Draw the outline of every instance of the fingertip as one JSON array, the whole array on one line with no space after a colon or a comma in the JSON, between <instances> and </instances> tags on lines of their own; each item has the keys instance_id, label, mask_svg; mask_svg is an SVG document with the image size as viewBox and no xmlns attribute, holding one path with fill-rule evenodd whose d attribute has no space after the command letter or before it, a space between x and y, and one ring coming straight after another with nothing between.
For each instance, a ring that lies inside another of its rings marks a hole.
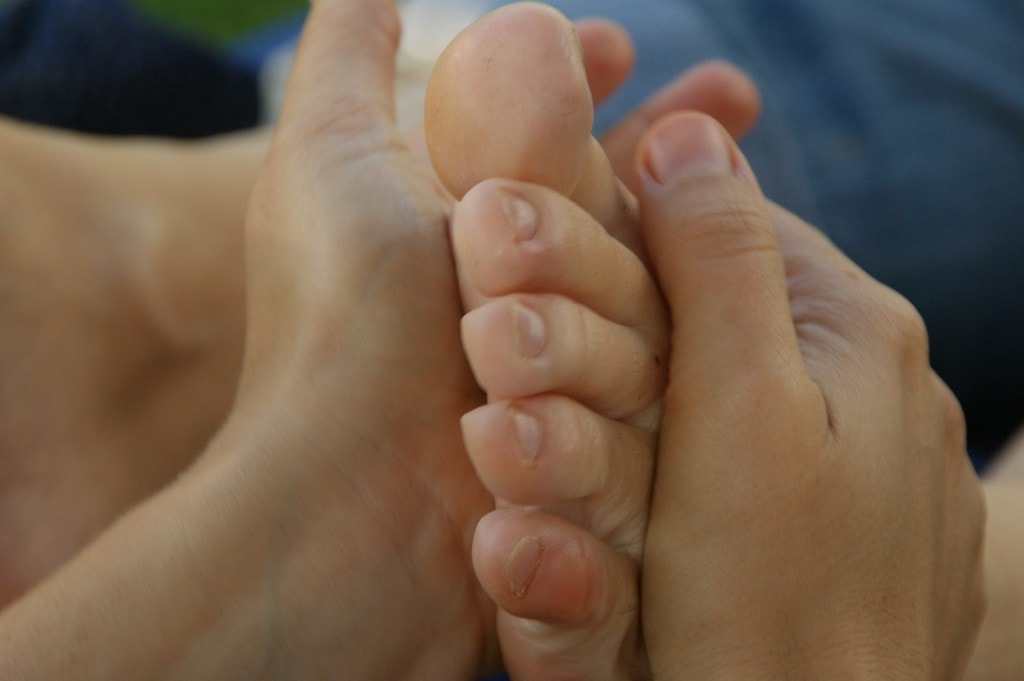
<instances>
[{"instance_id":1,"label":"fingertip","mask_svg":"<svg viewBox=\"0 0 1024 681\"><path fill-rule=\"evenodd\" d=\"M394 61L401 31L399 15L393 0L314 0L301 35L287 88L279 125L318 129L324 127L326 114L334 115L326 123L343 120L350 116L378 116L393 124ZM369 121L364 121L360 127L353 121L351 127L366 128Z\"/></svg>"},{"instance_id":2,"label":"fingertip","mask_svg":"<svg viewBox=\"0 0 1024 681\"><path fill-rule=\"evenodd\" d=\"M718 121L735 140L745 135L757 122L761 111L761 97L759 89L751 77L745 72L729 62L718 60L698 64L690 71L691 87L695 90L704 92L704 107L702 111Z\"/></svg>"},{"instance_id":3,"label":"fingertip","mask_svg":"<svg viewBox=\"0 0 1024 681\"><path fill-rule=\"evenodd\" d=\"M668 117L686 112L698 112L709 116L719 122L732 138L737 139L747 133L756 122L760 112L760 96L754 81L738 68L724 61L708 61L690 68L660 90L602 137L602 141L617 174L632 191L639 193L641 181L634 162L650 131Z\"/></svg>"},{"instance_id":4,"label":"fingertip","mask_svg":"<svg viewBox=\"0 0 1024 681\"><path fill-rule=\"evenodd\" d=\"M672 115L652 127L641 146L641 160L643 176L656 185L664 187L685 181L724 176L737 170L739 153L720 124L708 115L686 112Z\"/></svg>"},{"instance_id":5,"label":"fingertip","mask_svg":"<svg viewBox=\"0 0 1024 681\"><path fill-rule=\"evenodd\" d=\"M584 67L594 102L599 103L611 95L622 84L632 71L636 57L634 44L627 31L617 23L603 18L582 18L575 22L577 32L582 50Z\"/></svg>"}]
</instances>

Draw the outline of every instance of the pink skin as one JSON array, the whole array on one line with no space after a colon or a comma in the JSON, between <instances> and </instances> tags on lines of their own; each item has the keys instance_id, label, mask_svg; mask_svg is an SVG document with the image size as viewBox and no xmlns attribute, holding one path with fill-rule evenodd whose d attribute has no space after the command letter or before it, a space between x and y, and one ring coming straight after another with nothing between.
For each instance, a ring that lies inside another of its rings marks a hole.
<instances>
[{"instance_id":1,"label":"pink skin","mask_svg":"<svg viewBox=\"0 0 1024 681\"><path fill-rule=\"evenodd\" d=\"M920 316L907 301L860 270L814 229L765 200L746 160L718 123L695 113L676 113L656 124L641 145L643 227L655 270L672 312L673 350L644 560L642 620L652 668L658 679L815 678L959 678L967 663L986 607L982 583L985 502L965 450L965 424L957 400L928 365L927 336Z\"/></svg>"},{"instance_id":2,"label":"pink skin","mask_svg":"<svg viewBox=\"0 0 1024 681\"><path fill-rule=\"evenodd\" d=\"M10 332L0 345L0 376L6 392L0 393L0 460L9 474L0 480L0 606L9 603L69 559L121 514L170 482L194 459L223 421L237 387L242 352L244 280L241 255L242 225L252 182L269 142L266 132L199 143L135 140L120 142L79 136L3 121L0 125L0 143L9 172L0 178L10 229L4 233L4 280L11 282L0 315ZM589 84L597 100L612 93L630 69L633 51L625 33L611 22L594 19L578 23ZM699 75L714 67L701 67L667 90L672 105L723 109L742 77L731 71L707 80ZM639 131L632 126L607 138L608 155L622 167L630 166ZM44 318L32 313L43 305L67 311ZM143 395L128 411L116 395ZM667 105L663 94L639 110Z\"/></svg>"},{"instance_id":3,"label":"pink skin","mask_svg":"<svg viewBox=\"0 0 1024 681\"><path fill-rule=\"evenodd\" d=\"M726 64L708 64L674 82L609 134L605 150L590 135L593 108L570 24L550 9L527 3L494 12L459 36L440 60L427 92L427 141L437 173L460 202L453 218L452 235L465 314L462 326L463 342L476 378L487 393L488 403L463 417L463 435L475 469L499 506L477 526L472 554L478 579L499 607L498 627L505 663L514 679L628 679L648 676L638 625L637 565L642 554L653 453L667 351L667 331L661 299L644 265L634 199L616 172L635 185L634 151L640 131L658 116L685 103L719 113L740 134L757 117L756 89ZM508 86L529 79L530 87Z\"/></svg>"},{"instance_id":4,"label":"pink skin","mask_svg":"<svg viewBox=\"0 0 1024 681\"><path fill-rule=\"evenodd\" d=\"M168 274L167 278L147 282L148 290L179 295L172 308L186 311L185 321L203 322L207 313L214 319L230 322L224 330L224 339L215 343L207 355L211 364L210 370L190 371L187 382L179 382L179 364L159 365L166 372L161 378L170 388L158 414L181 416L186 422L185 426L170 424L173 433L186 435L183 442L160 439L172 449L166 458L148 459L154 452L147 444L168 426L162 421L155 429L143 422L133 427L132 436L116 451L125 453L124 465L118 466L118 481L124 481L124 488L115 495L97 494L98 488L86 485L77 485L79 490L91 490L93 504L98 502L103 508L99 514L68 513L68 497L62 496L57 509L63 519L73 518L82 525L69 533L59 528L60 519L49 525L46 533L32 532L34 538L51 542L38 562L10 571L10 566L2 566L6 598L13 598L51 572L84 546L126 510L176 477L188 464L216 428L226 412L237 381L238 364L241 351L239 301L243 290L237 256L239 239L239 212L256 166L262 157L265 142L258 141L237 152L229 142L220 147L198 145L194 154L191 148L147 143L142 154L134 154L121 145L106 145L98 141L90 141L77 147L91 167L98 168L97 159L129 159L130 179L145 184L148 177L157 179L169 173L178 177L205 178L194 190L202 195L204 187L220 189L210 193L211 200L226 216L223 223L224 230L203 231L208 225L200 219L188 221L195 232L195 237L184 241L172 222L167 223L169 239L161 244L169 247L154 254L161 266L148 270L149 275ZM691 107L723 112L732 110L737 134L755 117L756 98L737 98L737 93L752 92L743 84L748 82L734 70L718 65L709 65L687 74L642 108L633 120L607 137L607 154L614 168L630 168L639 131L635 121L653 117L664 108ZM611 91L628 69L630 52L621 32L606 23L596 22L580 28L580 38L591 56L585 59L589 85L597 95ZM225 275L221 283L197 285L186 277L197 269L178 270L182 262L193 262L193 256L214 274ZM218 237L218 250L222 247L231 256L232 268L219 268L202 258L210 252L208 248L196 249L196 245L207 244L209 234ZM599 421L598 433L604 428L605 438L620 437L622 432L631 432L636 439L630 447L638 449L647 445L640 430L623 431L615 429L613 421ZM109 206L116 208L118 203L117 189L133 186L118 179L104 186L106 173L92 173L90 177L105 187L104 192L109 192ZM146 299L146 305L157 303L156 309L142 308L142 318L157 313L157 318L166 322L164 297ZM187 386L194 380L212 401L211 407L193 399L196 393ZM159 181L152 183L140 196L149 197L149 189L162 200L167 199ZM133 346L145 355L149 350L151 340L141 333ZM224 296L211 311L198 305L210 302L209 294L213 290ZM69 431L64 447L80 443L83 439ZM91 243L101 251L105 243L99 234L91 234ZM165 289L168 283L177 281L185 274L185 285ZM534 593L543 587L544 572L535 584ZM118 280L119 285L136 285L135 279ZM145 214L160 216L160 212L149 205ZM82 386L86 395L90 394L90 384L86 380ZM20 498L8 495L4 503L15 502ZM31 403L22 398L20 404L28 410ZM600 541L594 549L603 552L605 545ZM196 418L187 417L198 409L200 414ZM128 341L129 337L122 333L119 341ZM91 367L108 376L98 365ZM557 489L552 489L551 495L563 494ZM14 548L10 554L25 555ZM88 398L78 404L93 404ZM598 509L593 514L604 515L605 511ZM24 332L31 335L31 328L23 327ZM15 515L23 517L23 513L15 508ZM55 143L54 148L59 151L64 148ZM115 323L110 329L124 328ZM100 479L111 480L111 476L103 475ZM601 45L612 47L601 52ZM243 197L239 202L233 199L236 195ZM126 266L138 268L129 261ZM56 437L65 431L54 431ZM587 534L581 541L590 541ZM222 190L231 188L230 195ZM232 314L224 315L223 308ZM572 412L579 418L579 410ZM561 430L556 425L551 431ZM174 328L164 330L178 332Z\"/></svg>"}]
</instances>

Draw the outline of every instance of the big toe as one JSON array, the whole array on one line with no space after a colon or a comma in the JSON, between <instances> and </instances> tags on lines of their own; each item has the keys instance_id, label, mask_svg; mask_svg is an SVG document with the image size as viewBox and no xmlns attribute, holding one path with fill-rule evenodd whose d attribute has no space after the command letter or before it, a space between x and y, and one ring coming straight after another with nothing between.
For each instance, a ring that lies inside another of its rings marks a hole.
<instances>
[{"instance_id":1,"label":"big toe","mask_svg":"<svg viewBox=\"0 0 1024 681\"><path fill-rule=\"evenodd\" d=\"M554 9L535 3L516 3L490 13L460 33L440 57L428 84L425 113L427 143L436 173L458 199L478 182L491 177L503 177L547 186L567 196L573 193L589 161L593 105L574 24Z\"/></svg>"}]
</instances>

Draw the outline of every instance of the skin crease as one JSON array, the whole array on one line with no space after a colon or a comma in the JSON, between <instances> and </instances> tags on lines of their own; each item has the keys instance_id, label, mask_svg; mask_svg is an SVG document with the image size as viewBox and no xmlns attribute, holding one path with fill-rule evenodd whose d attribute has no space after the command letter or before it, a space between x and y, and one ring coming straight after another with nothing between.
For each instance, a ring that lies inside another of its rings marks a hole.
<instances>
[{"instance_id":1,"label":"skin crease","mask_svg":"<svg viewBox=\"0 0 1024 681\"><path fill-rule=\"evenodd\" d=\"M489 404L463 417L463 432L474 467L500 507L477 524L473 548L474 569L487 592L501 608L496 622L506 668L516 680L557 678L628 679L648 676L639 637L637 578L653 459L653 430L665 374L658 358L667 355L665 318L661 300L639 256L626 247L636 246L637 218L633 196L618 182L608 157L590 134L594 114L582 54L571 23L542 4L522 3L494 11L458 35L440 57L428 85L425 110L426 142L439 177L459 202L451 229L464 307L462 339L477 382L486 390ZM535 444L524 443L520 429L528 419ZM568 203L575 212L560 218L555 206ZM529 88L508 88L507 81L532 83ZM524 462L523 455L532 445L541 448Z\"/></svg>"},{"instance_id":2,"label":"skin crease","mask_svg":"<svg viewBox=\"0 0 1024 681\"><path fill-rule=\"evenodd\" d=\"M758 624L738 623L736 626L698 626L703 639L684 628L689 626L688 616L691 610L699 614L702 605L688 605L691 602L701 604L700 595L696 593L686 605L674 605L678 600L686 600L686 592L681 596L673 581L657 581L661 575L678 575L680 567L691 563L686 557L692 552L674 547L673 534L686 524L671 501L668 503L668 510L660 510L661 522L671 517L667 524L652 524L658 541L654 548L654 560L661 569L649 569L644 575L652 575L645 593L654 605L647 625L655 634L651 638L654 670L666 678L688 678L691 675L718 675L719 678L749 678L771 674L786 676L840 678L875 668L899 678L901 666L906 666L907 672L932 678L954 677L968 661L972 639L981 617L979 538L984 515L980 491L973 476L962 474L967 465L962 446L962 417L956 408L949 408L956 403L936 380L935 388L938 398L927 389L920 390L915 376L929 373L926 362L920 363L922 352L910 352L907 375L915 377L908 385L889 386L880 393L907 396L908 402L920 404L931 420L923 425L910 418L906 425L911 442L921 434L942 433L949 438L939 447L925 446L930 454L939 453L957 462L952 468L951 500L938 493L933 479L920 487L934 490L920 498L897 487L887 491L893 500L904 498L906 504L924 503L927 508L919 513L937 518L940 523L948 522L940 517L950 509L961 505L963 517L958 521L958 531L952 538L964 551L953 550L953 556L963 555L963 563L952 557L931 579L951 580L955 586L939 590L952 596L949 601L929 602L927 594L909 588L904 595L905 605L895 606L897 625L890 625L890 635L879 635L877 612L860 612L855 606L841 610L842 615L831 611L824 615L814 609L816 598L807 598L798 589L773 589L766 585L760 590L760 603L757 595L747 598L718 617L750 615ZM580 650L589 652L591 660L603 651L618 654L624 639L629 650L629 634L623 637L622 628L609 629L616 634L607 638L590 637L588 646L570 638L579 631L607 633L607 629L593 627L595 621L607 623L607 610L595 609L595 602L608 601L609 594L628 592L632 575L616 569L614 562L598 557L594 546L572 537L572 529L554 518L538 515L535 511L499 511L490 515L479 525L474 547L474 563L483 585L503 610L499 612L499 633L507 662L517 679L547 678L546 674L571 677L577 671L584 679L594 675L580 661L584 656L574 657ZM816 389L830 394L836 387L835 375L850 368L839 366L831 368L825 358L833 361L827 344L819 348L820 341L812 335L803 336L815 325L817 308L853 306L864 328L875 328L875 320L882 309L895 319L894 327L908 330L905 341L901 336L895 344L915 347L918 337L914 332L914 313L898 297L870 281L821 241L821 239L784 212L773 208L770 216L775 226L785 237L787 275L797 282L810 282L811 286L795 286L792 311L788 308L778 313L784 315L784 323L796 324L807 356L797 358L796 367L806 361L814 388L805 397L814 401ZM705 234L699 227L692 230L696 253L715 247L713 231L723 231L740 239L764 239L743 223L748 214L759 218L759 230L768 222L768 214L755 216L763 210L763 198L752 194L749 185L757 186L744 162L735 159L736 175L746 178L747 185L730 185L725 180L713 179L721 185L720 194L729 198L714 209L683 205L690 220L666 219L655 214L654 223L665 230L669 226L705 223L716 230L708 229L704 244L697 238ZM792 489L794 499L783 496L769 500L750 495L751 509L747 511L765 518L794 505L810 505L809 499L800 499L801 492L811 497L823 493L819 489L803 492L798 480L786 480L786 471L802 469L782 466L781 471L761 468L753 460L739 464L739 468L759 471L759 476L776 479L781 489ZM803 526L803 523L780 517L774 524L783 531L774 534L778 543L769 554L762 573L756 576L766 581L793 565L780 558L778 566L770 562L773 555L822 557L822 548L802 545L804 533L798 527L794 532L786 534L791 526ZM472 213L487 194L481 184L465 196L472 205L457 212L455 229L457 259L462 267L462 278L472 277L472 270L478 270L482 277L495 269L495 264L488 261L486 251L460 253L458 222L475 223L477 231L489 220ZM466 433L471 455L486 483L493 489L498 485L507 485L506 489L517 487L507 477L499 483L499 474L490 474L481 465L490 463L474 449L499 448L504 425L498 416L490 424L473 423ZM754 422L766 428L765 434L755 437L756 445L737 446L736 451L755 451L773 446L770 444L776 438L785 438L783 433L771 433L772 424L789 423L795 415L784 413L795 402L787 396L778 400L783 413L763 416L753 404L743 412L755 415ZM482 373L476 363L501 369L503 363L497 360L502 354L493 341L482 346L498 355L474 359L474 348L469 339L481 332L476 319L467 327L470 317L464 320L464 341L479 379L489 391L504 380L500 374ZM929 533L908 528L909 537L917 537L922 550L901 567L910 580L930 576L929 557L944 549L927 543ZM850 593L863 593L878 588L885 592L892 577L879 579L869 564L867 572L849 569L843 580L853 584ZM455 139L453 144L439 146L445 153L469 154L489 141L477 138L473 134L486 135L485 127L468 125L459 132L465 136ZM953 622L950 628L935 634L934 639L917 637L917 622L910 613L923 612L923 608L935 608L932 622ZM816 443L822 441L815 436L815 424L803 424L791 447L794 452L806 451L808 470L816 465L812 457ZM464 64L478 58L482 63L490 63L476 52L486 52L492 43L481 39L481 45L456 42L451 51L456 54L463 70L473 68ZM628 651L622 668L606 662L607 658L598 657L600 672L614 678L642 678L645 671L631 666ZM754 371L753 395L774 390L773 382L785 386L787 381L767 368L763 375ZM463 284L463 298L486 307L486 297L516 289L508 284L467 293ZM867 343L856 326L841 326L836 333L862 351L874 347L873 341ZM745 284L749 290L734 295L734 301L757 300L759 295L751 295L750 287L758 288L739 274L739 264L733 264L733 287ZM724 644L713 641L715 634L748 636L750 643L742 655L736 654L735 642ZM729 506L734 495L723 491L721 484L708 484L720 498L706 500L708 506ZM669 453L708 450L714 446L712 441L695 446L670 440ZM578 185L571 180L560 184L559 179L545 176L539 180L564 192L575 193ZM452 97L457 111L468 111L473 107L469 89ZM842 502L834 504L826 492L813 506L831 506L841 519L848 511ZM857 441L858 434L841 434L835 448L851 446L858 450L864 445ZM814 564L798 570L797 577L807 575L809 579L801 585L814 591L816 588ZM736 566L748 566L757 563L748 559L725 559L719 569L726 574ZM663 280L681 289L680 272L687 268L673 265ZM853 302L831 300L829 291L842 291L852 286L858 296L851 296ZM745 537L743 532L732 532L741 554L744 548L758 544ZM698 180L713 174L711 164L686 171ZM866 358L874 370L890 360L867 352ZM702 405L703 400L690 398L688 409L670 409L673 414L684 414ZM860 471L838 471L841 479L864 480ZM721 372L718 361L712 356L706 362L695 363L699 370L706 366ZM559 150L559 158L567 159L570 169L579 163L577 156ZM692 148L685 156L699 159L708 154L707 148ZM649 176L659 158L650 150L645 169ZM808 402L807 408L795 407L796 413L810 416L820 413ZM449 182L471 184L475 177L455 174ZM834 268L840 277L852 279L857 284L837 284L829 268ZM861 408L849 406L847 398L838 400L840 414ZM704 415L712 422L723 417L715 412L713 401ZM679 650L678 640L696 641L699 644L690 650ZM800 257L801 252L815 249L825 254L808 260ZM670 500L690 498L697 495L675 491L667 495ZM906 513L898 502L887 517L898 518ZM834 600L827 595L831 587L827 580L821 587L821 596L827 602ZM892 639L914 648L912 653L892 647ZM499 111L514 110L522 102L503 102ZM708 259L716 264L730 265L728 258L714 255ZM919 668L920 660L937 660L934 669ZM901 450L890 453L894 461L905 462L907 457ZM750 577L724 580L726 584L754 582ZM817 271L807 263L821 260L829 265ZM669 473L669 486L688 476ZM481 446L489 427L499 434ZM712 599L711 607L730 600L722 594ZM472 83L472 73L448 80ZM721 474L723 480L733 475L742 486L743 473ZM734 210L755 198L761 202L752 204L749 210ZM696 393L713 395L715 382ZM884 541L866 547L865 554L884 546ZM902 446L898 439L885 440L885 447ZM500 237L481 238L486 243L501 243ZM808 514L809 524L827 515ZM689 328L698 324L676 323L676 330ZM880 451L885 449L880 445L868 445L866 451ZM693 302L677 305L676 311L686 311ZM934 641L942 641L940 653L930 647ZM696 192L696 195L715 197L715 191ZM693 382L694 369L687 372L692 377L680 383L686 385ZM500 326L500 318L496 318L483 325ZM681 262L679 245L670 249ZM701 434L702 428L691 424L688 430ZM765 250L763 248L750 248L753 257ZM535 152L542 159L545 148L541 144ZM828 316L817 322L826 326L832 323ZM948 619L942 612L956 612L960 615ZM701 583L699 575L683 583ZM873 498L873 490L865 490L864 498ZM560 77L572 79L572 63L567 74ZM641 189L649 197L652 191L648 185ZM776 264L775 275L782 271L782 262ZM655 259L676 262L662 254ZM451 68L442 57L441 69ZM838 627L840 633L832 636L831 627ZM514 186L515 192L522 194L523 186ZM720 130L713 130L709 136L722 135ZM778 306L766 306L766 309L778 312ZM504 252L504 245L494 247L497 252ZM855 537L870 537L854 530ZM545 657L544 653L554 650L557 654ZM491 92L487 99L498 97L498 93ZM686 515L698 515L691 507ZM687 121L691 129L697 127L693 121ZM676 288L669 295L681 296ZM446 97L436 97L445 106ZM808 247L800 242L808 241L814 246ZM856 514L856 508L850 508L851 516ZM835 521L834 527L841 527L841 521ZM788 613L796 611L795 621ZM551 39L553 45L565 44ZM926 379L923 384L928 387L932 383ZM514 394L522 388L510 388ZM519 499L520 503L537 499ZM780 643L773 651L772 642ZM458 184L451 188L458 194ZM889 379L882 373L882 383ZM457 164L459 168L467 167L464 163ZM829 564L834 558L824 557ZM716 525L710 517L708 525ZM727 152L739 156L736 150ZM689 179L684 174L679 181ZM657 235L665 243L665 236ZM737 249L740 256L745 249ZM771 602L774 595L779 602Z\"/></svg>"},{"instance_id":3,"label":"skin crease","mask_svg":"<svg viewBox=\"0 0 1024 681\"><path fill-rule=\"evenodd\" d=\"M0 308L8 334L0 348L0 371L5 376L0 393L0 454L5 472L0 483L0 605L8 604L68 560L127 510L169 483L192 462L225 420L238 383L244 330L242 241L245 206L269 140L265 131L195 142L99 139L0 120L0 146L11 171L3 182L10 229L3 233L9 297ZM756 92L742 73L724 64L708 64L693 68L636 111L633 120L610 134L606 149L619 175L631 166L638 134L634 122L668 110L691 107L720 112L739 111L736 135L756 118ZM597 100L613 91L630 70L633 49L622 29L607 21L587 20L578 26L588 78ZM51 309L63 309L61 329L45 329L31 312L45 296ZM58 373L66 400L56 402L46 375ZM68 244L72 234L81 242L71 261L53 243ZM61 177L61 202L49 195ZM131 411L117 395L134 395ZM51 415L44 429L38 419L43 412ZM81 305L84 295L102 306ZM111 400L96 400L96 394L111 394Z\"/></svg>"},{"instance_id":4,"label":"skin crease","mask_svg":"<svg viewBox=\"0 0 1024 681\"><path fill-rule=\"evenodd\" d=\"M982 577L985 506L982 490L966 456L963 415L954 397L928 366L926 337L920 317L907 302L860 271L819 234L785 211L766 203L741 153L715 123L696 114L669 115L647 134L642 205L652 206L642 222L660 283L673 313L673 358L665 401L667 418L663 428L645 556L643 618L648 651L656 678L960 678L968 662L984 612Z\"/></svg>"},{"instance_id":5,"label":"skin crease","mask_svg":"<svg viewBox=\"0 0 1024 681\"><path fill-rule=\"evenodd\" d=\"M0 623L0 670L9 678L78 678L86 667L94 678L263 678L286 669L296 674L317 674L344 667L351 678L458 677L494 663L488 630L494 616L468 575L468 544L476 518L487 508L487 496L466 493L476 485L459 447L458 416L480 398L467 370L459 371L458 303L444 226L445 203L429 176L396 145L395 131L379 118L387 108L386 84L394 25L376 1L323 2L316 4L300 53L293 89L255 193L246 234L251 300L243 377L232 415L200 460L170 486L127 513L53 577L3 613ZM404 502L387 509L366 509L359 489L389 489ZM416 585L420 593L371 589L339 595L334 583ZM339 451L360 457L371 441L374 457L350 471L339 463ZM416 404L376 404L366 398L394 389ZM442 575L435 597L424 597L422 581L408 576ZM427 370L421 391L396 366ZM423 343L449 314L451 335ZM363 334L346 320L374 320L373 333ZM338 537L376 537L354 547L331 540ZM402 348L416 338L415 351L381 355L387 347ZM394 433L394 418L411 408L401 433ZM325 309L320 306L324 290L341 297ZM407 550L396 565L389 540ZM361 201L374 209L353 215L346 211ZM329 205L310 205L310 196L332 196ZM415 625L429 615L435 626L429 633ZM358 200L348 203L336 188L347 187ZM259 655L252 655L247 642L264 641ZM49 616L56 608L70 614L60 622ZM446 613L455 630L441 624L437 613ZM353 126L369 136L346 138ZM112 606L126 618L114 620L107 616ZM422 605L423 617L410 611L409 603ZM348 93L328 102L325 93ZM377 427L391 435L369 437ZM438 390L438 401L421 402ZM321 67L345 62L347 69ZM345 329L341 336L322 329Z\"/></svg>"},{"instance_id":6,"label":"skin crease","mask_svg":"<svg viewBox=\"0 0 1024 681\"><path fill-rule=\"evenodd\" d=\"M149 517L145 513L141 513L138 515L133 515L133 518L129 519L123 524L119 525L118 530L119 531L123 530L125 527L140 526L145 523L141 523L135 524L141 516L142 518ZM209 508L219 509L222 510L230 506L230 504L218 504L210 503L209 500L205 500L203 507L205 511ZM196 477L200 478L204 477L203 473L210 473L210 468L205 471L201 469L197 469L199 472L196 473ZM166 496L162 497L163 502L159 503L164 503L169 497L173 497L172 501L176 500L180 501L180 496L177 497L173 494ZM225 441L229 442L231 437L225 436L220 442L222 445ZM103 545L108 548L114 545L110 542L107 542ZM238 431L234 431L231 435L238 435ZM199 499L203 495L198 495L193 499ZM239 548L239 545L232 545L232 548ZM248 491L249 485L241 485L247 489ZM216 598L211 598L211 603L217 600ZM94 553L90 553L91 557L95 555ZM211 468L216 469L216 466L211 466ZM259 533L254 533L254 535L259 535ZM243 548L246 548L246 545L243 545ZM256 487L260 487L257 483ZM49 593L53 593L51 590ZM230 647L229 645L224 647ZM7 631L5 630L0 630L1 631ZM246 495L242 495L243 497Z\"/></svg>"}]
</instances>

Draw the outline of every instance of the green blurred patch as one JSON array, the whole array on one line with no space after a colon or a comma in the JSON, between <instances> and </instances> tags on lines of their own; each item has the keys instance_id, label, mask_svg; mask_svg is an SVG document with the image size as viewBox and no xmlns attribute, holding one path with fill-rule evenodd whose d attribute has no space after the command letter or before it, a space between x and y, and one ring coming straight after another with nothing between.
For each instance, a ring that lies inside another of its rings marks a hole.
<instances>
[{"instance_id":1,"label":"green blurred patch","mask_svg":"<svg viewBox=\"0 0 1024 681\"><path fill-rule=\"evenodd\" d=\"M287 15L308 5L307 0L130 0L130 3L139 7L149 14L176 26L196 33L208 39L218 42L229 40L243 33L260 27L273 20Z\"/></svg>"}]
</instances>

